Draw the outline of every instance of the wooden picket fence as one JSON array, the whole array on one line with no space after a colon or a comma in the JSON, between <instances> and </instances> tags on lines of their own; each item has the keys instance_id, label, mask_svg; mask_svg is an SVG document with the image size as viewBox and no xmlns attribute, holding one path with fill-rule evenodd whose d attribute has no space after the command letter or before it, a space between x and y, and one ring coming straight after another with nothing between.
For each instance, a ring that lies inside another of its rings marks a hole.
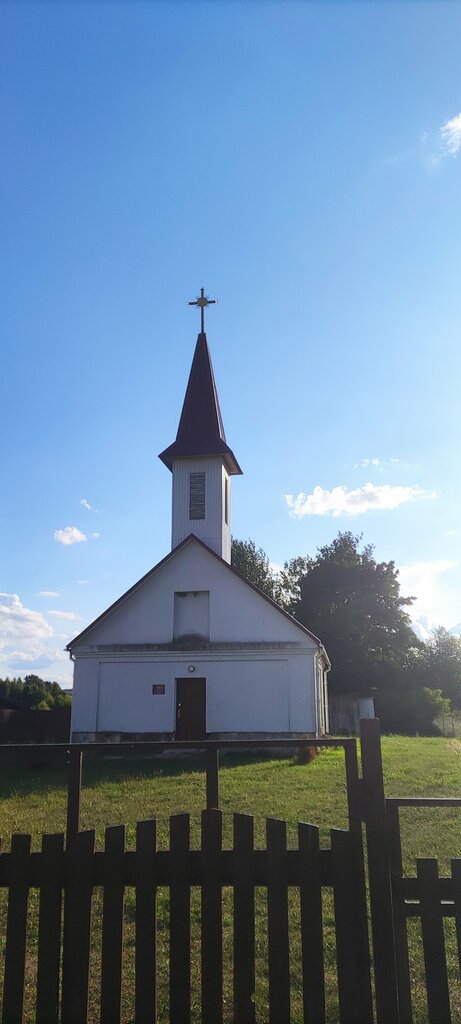
<instances>
[{"instance_id":1,"label":"wooden picket fence","mask_svg":"<svg viewBox=\"0 0 461 1024\"><path fill-rule=\"evenodd\" d=\"M398 808L402 805L461 804L461 800L385 799L378 722L362 722L360 776L355 740L328 741L345 749L349 820L348 830L332 829L329 847L321 848L317 826L299 822L295 847L288 846L286 822L267 818L264 849L255 846L255 821L250 815L232 815L232 841L223 849L223 818L220 809L210 806L202 812L199 849L191 843L191 820L186 813L170 818L168 849L158 848L156 819L138 822L135 847L127 849L124 825L106 828L104 850L96 850L94 831L78 831L79 786L69 787L68 834L43 835L41 851L31 851L31 836L13 835L10 850L0 854L0 889L8 892L1 1024L85 1024L91 1018L105 1024L118 1024L128 1019L136 1024L155 1024L159 1017L174 1024L224 1024L289 1023L322 1024L327 1020L324 895L330 894L335 937L336 993L335 1021L346 1024L413 1024L407 920L416 916L421 920L429 1024L448 1024L452 1021L444 933L444 917L454 916L461 957L461 861L453 860L451 877L439 878L436 860L420 859L415 878L403 877ZM94 943L94 904L102 901L96 1007L89 1011L92 947ZM127 1019L123 991L129 945L134 943L134 997L132 1014ZM31 902L38 900L37 956L32 981L27 959L30 954ZM168 901L168 941L160 957L158 942L159 899ZM207 799L218 804L217 762L209 745ZM224 952L223 906L231 898L231 953ZM260 890L264 892L265 961L262 967L257 931L261 923L261 906L256 906ZM193 905L199 893L199 945L192 935ZM268 978L266 1002L255 996L260 971ZM232 974L232 1005L224 1005L224 975ZM200 950L200 993L194 989L196 947ZM72 751L71 778L78 779L82 758ZM134 909L127 941L126 905L134 895ZM168 970L168 996L160 979L159 974ZM298 902L298 914L291 914L292 893ZM294 963L293 948L300 950L300 963Z\"/></svg>"},{"instance_id":2,"label":"wooden picket fence","mask_svg":"<svg viewBox=\"0 0 461 1024\"><path fill-rule=\"evenodd\" d=\"M267 921L268 1019L272 1023L290 1020L290 936L288 894L291 886L299 890L304 1021L315 1024L325 1020L325 990L323 944L322 891L331 886L334 898L340 1020L346 1024L372 1020L372 996L362 849L359 838L349 831L332 830L330 849L320 850L318 827L300 823L297 849L287 849L286 822L268 818L266 825L266 849L254 849L254 822L251 816L234 814L232 849L222 850L222 813L218 810L202 811L200 850L190 849L190 817L185 813L171 818L169 850L156 850L156 820L138 822L135 850L125 850L125 826L107 828L104 851L96 852L94 831L79 832L66 849L63 835L44 835L41 852L30 853L30 836L15 835L9 853L2 855L0 884L9 886L3 1006L3 1024L15 1024L23 1019L24 977L26 955L28 890L39 888L39 915L36 1024L81 1024L87 1020L92 902L96 888L103 888L101 956L100 1015L101 1024L114 1024L122 1020L122 988L124 949L124 895L129 886L135 891L135 1024L151 1024L156 1018L156 901L159 887L169 887L169 1019L172 1024L186 1024L191 1018L191 890L198 886L201 896L201 1020L206 1024L221 1024L223 1016L222 890L233 888L233 1020L238 1024L255 1021L255 888L261 886L267 890Z\"/></svg>"}]
</instances>

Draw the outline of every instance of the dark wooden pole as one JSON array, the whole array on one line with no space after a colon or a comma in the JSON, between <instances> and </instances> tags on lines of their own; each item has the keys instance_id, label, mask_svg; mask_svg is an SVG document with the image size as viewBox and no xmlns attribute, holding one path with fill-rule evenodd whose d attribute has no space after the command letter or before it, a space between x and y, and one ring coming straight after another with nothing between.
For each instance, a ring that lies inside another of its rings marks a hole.
<instances>
[{"instance_id":1,"label":"dark wooden pole","mask_svg":"<svg viewBox=\"0 0 461 1024\"><path fill-rule=\"evenodd\" d=\"M399 1024L399 1015L390 869L389 845L386 824L386 811L382 765L379 719L363 719L360 724L363 782L363 799L367 847L375 978L377 1024Z\"/></svg>"},{"instance_id":2,"label":"dark wooden pole","mask_svg":"<svg viewBox=\"0 0 461 1024\"><path fill-rule=\"evenodd\" d=\"M67 843L79 831L80 813L80 799L82 775L82 753L80 749L71 746L69 750L68 781L67 808Z\"/></svg>"},{"instance_id":3,"label":"dark wooden pole","mask_svg":"<svg viewBox=\"0 0 461 1024\"><path fill-rule=\"evenodd\" d=\"M218 778L219 772L219 751L217 747L213 748L207 747L206 752L206 806L207 810L214 809L219 809L219 782Z\"/></svg>"}]
</instances>

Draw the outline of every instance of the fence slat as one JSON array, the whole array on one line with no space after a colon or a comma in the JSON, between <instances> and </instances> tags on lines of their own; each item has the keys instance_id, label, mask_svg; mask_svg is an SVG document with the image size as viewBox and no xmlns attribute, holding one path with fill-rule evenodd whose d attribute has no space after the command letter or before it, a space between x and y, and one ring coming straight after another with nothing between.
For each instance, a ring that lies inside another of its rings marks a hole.
<instances>
[{"instance_id":1,"label":"fence slat","mask_svg":"<svg viewBox=\"0 0 461 1024\"><path fill-rule=\"evenodd\" d=\"M360 782L358 771L358 763L357 742L354 740L344 747L347 796L349 826L350 830L356 832L361 832L361 815L362 809L361 805Z\"/></svg>"},{"instance_id":2,"label":"fence slat","mask_svg":"<svg viewBox=\"0 0 461 1024\"><path fill-rule=\"evenodd\" d=\"M124 882L123 878L125 839L125 827L120 825L106 828L105 833L103 909L102 920L101 1000L100 1024L120 1024L121 1014L124 907Z\"/></svg>"},{"instance_id":3,"label":"fence slat","mask_svg":"<svg viewBox=\"0 0 461 1024\"><path fill-rule=\"evenodd\" d=\"M373 1019L369 949L366 912L366 898L363 874L361 841L358 835L344 831L332 829L331 836L336 943L336 953L340 1016L341 1024L372 1024Z\"/></svg>"},{"instance_id":4,"label":"fence slat","mask_svg":"<svg viewBox=\"0 0 461 1024\"><path fill-rule=\"evenodd\" d=\"M170 973L169 981L170 1001L170 1024L189 1024L191 1005L190 982L190 896L189 863L190 823L187 813L171 817L170 822Z\"/></svg>"},{"instance_id":5,"label":"fence slat","mask_svg":"<svg viewBox=\"0 0 461 1024\"><path fill-rule=\"evenodd\" d=\"M221 1024L223 1017L223 1002L222 997L223 975L222 950L222 900L221 877L222 821L222 813L217 810L202 811L201 822L202 852L201 921L201 980L202 1018L203 1024Z\"/></svg>"},{"instance_id":6,"label":"fence slat","mask_svg":"<svg viewBox=\"0 0 461 1024\"><path fill-rule=\"evenodd\" d=\"M136 842L136 899L135 922L136 936L135 959L135 1016L136 1024L154 1024L156 1017L156 903L157 899L155 882L156 820L148 820L137 823Z\"/></svg>"},{"instance_id":7,"label":"fence slat","mask_svg":"<svg viewBox=\"0 0 461 1024\"><path fill-rule=\"evenodd\" d=\"M322 894L320 871L320 855L319 828L306 823L299 823L298 828L299 871L301 928L304 1024L325 1024L325 993L323 939Z\"/></svg>"},{"instance_id":8,"label":"fence slat","mask_svg":"<svg viewBox=\"0 0 461 1024\"><path fill-rule=\"evenodd\" d=\"M411 981L408 942L408 930L404 902L399 885L400 880L403 875L403 869L400 824L399 805L386 800L387 835L388 834L393 910L394 931L399 1011L399 1024L413 1024L413 1018L411 996Z\"/></svg>"},{"instance_id":9,"label":"fence slat","mask_svg":"<svg viewBox=\"0 0 461 1024\"><path fill-rule=\"evenodd\" d=\"M2 1024L22 1024L24 1007L24 988L26 957L27 915L29 885L28 879L30 856L31 836L27 834L14 834L11 841L10 879L7 920Z\"/></svg>"},{"instance_id":10,"label":"fence slat","mask_svg":"<svg viewBox=\"0 0 461 1024\"><path fill-rule=\"evenodd\" d=\"M386 812L379 723L379 719L361 719L360 724L362 767L362 801L365 814L368 861L368 876L370 896L377 1018L377 1024L386 1024L399 1020L392 898L386 826Z\"/></svg>"},{"instance_id":11,"label":"fence slat","mask_svg":"<svg viewBox=\"0 0 461 1024\"><path fill-rule=\"evenodd\" d=\"M78 748L71 746L69 750L68 779L67 808L67 824L66 828L68 841L79 831L82 772L83 757L82 753Z\"/></svg>"},{"instance_id":12,"label":"fence slat","mask_svg":"<svg viewBox=\"0 0 461 1024\"><path fill-rule=\"evenodd\" d=\"M59 993L61 940L62 882L64 839L64 834L51 834L42 836L42 849L40 871L40 895L38 945L36 1024L58 1024L59 1016Z\"/></svg>"},{"instance_id":13,"label":"fence slat","mask_svg":"<svg viewBox=\"0 0 461 1024\"><path fill-rule=\"evenodd\" d=\"M455 917L455 923L457 942L459 970L461 976L461 859L454 857L451 861L451 865L453 892L453 897Z\"/></svg>"},{"instance_id":14,"label":"fence slat","mask_svg":"<svg viewBox=\"0 0 461 1024\"><path fill-rule=\"evenodd\" d=\"M439 889L438 860L427 858L419 858L416 863L418 880L420 889L420 903L421 925L425 966L429 1024L450 1024L451 1017L443 921Z\"/></svg>"},{"instance_id":15,"label":"fence slat","mask_svg":"<svg viewBox=\"0 0 461 1024\"><path fill-rule=\"evenodd\" d=\"M290 1020L290 984L288 918L288 895L286 861L286 822L275 819L267 819L266 824L267 850L267 881L268 927L269 1013L269 1024L287 1024Z\"/></svg>"},{"instance_id":16,"label":"fence slat","mask_svg":"<svg viewBox=\"0 0 461 1024\"><path fill-rule=\"evenodd\" d=\"M234 867L234 947L233 951L234 963L234 1024L255 1024L255 906L253 864L254 838L254 819L249 815L233 814Z\"/></svg>"},{"instance_id":17,"label":"fence slat","mask_svg":"<svg viewBox=\"0 0 461 1024\"><path fill-rule=\"evenodd\" d=\"M90 941L92 898L92 871L95 841L95 831L77 833L68 843L65 856L64 932L62 991L62 1024L83 1024L87 1021Z\"/></svg>"}]
</instances>

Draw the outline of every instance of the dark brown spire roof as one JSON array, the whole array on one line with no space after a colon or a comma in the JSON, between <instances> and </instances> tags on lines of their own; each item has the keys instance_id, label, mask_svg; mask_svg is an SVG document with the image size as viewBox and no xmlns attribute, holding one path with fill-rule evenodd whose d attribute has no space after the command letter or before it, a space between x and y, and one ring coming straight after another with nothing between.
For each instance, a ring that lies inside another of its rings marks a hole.
<instances>
[{"instance_id":1,"label":"dark brown spire roof","mask_svg":"<svg viewBox=\"0 0 461 1024\"><path fill-rule=\"evenodd\" d=\"M205 333L199 333L190 373L177 434L175 441L158 456L171 471L172 460L177 457L196 457L221 454L229 474L241 474L242 471L232 451L227 445L211 360Z\"/></svg>"}]
</instances>

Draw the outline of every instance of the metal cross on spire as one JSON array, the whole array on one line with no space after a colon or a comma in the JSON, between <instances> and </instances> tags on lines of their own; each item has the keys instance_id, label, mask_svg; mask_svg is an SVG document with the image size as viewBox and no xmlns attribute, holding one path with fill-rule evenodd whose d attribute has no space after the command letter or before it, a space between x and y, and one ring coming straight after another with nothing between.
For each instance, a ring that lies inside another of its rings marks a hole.
<instances>
[{"instance_id":1,"label":"metal cross on spire","mask_svg":"<svg viewBox=\"0 0 461 1024\"><path fill-rule=\"evenodd\" d=\"M205 309L208 305L217 303L217 300L212 300L207 297L204 292L204 288L201 288L201 294L196 300L188 302L188 305L200 307L201 315L201 334L205 333L204 321L204 317Z\"/></svg>"}]
</instances>

